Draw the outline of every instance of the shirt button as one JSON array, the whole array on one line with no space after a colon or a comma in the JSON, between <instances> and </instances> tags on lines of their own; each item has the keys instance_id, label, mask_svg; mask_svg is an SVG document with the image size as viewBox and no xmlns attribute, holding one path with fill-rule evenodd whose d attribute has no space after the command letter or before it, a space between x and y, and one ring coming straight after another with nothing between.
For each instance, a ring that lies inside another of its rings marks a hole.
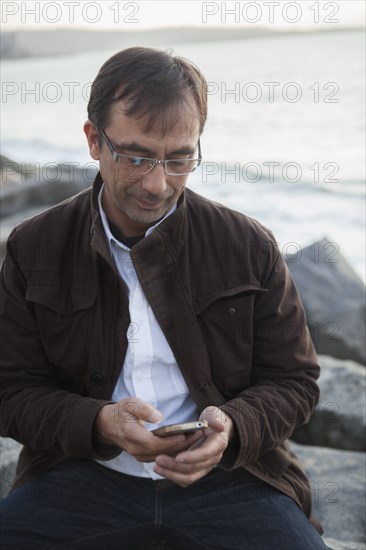
<instances>
[{"instance_id":1,"label":"shirt button","mask_svg":"<svg viewBox=\"0 0 366 550\"><path fill-rule=\"evenodd\" d=\"M96 372L98 373L93 373L90 377L90 381L93 386L98 387L104 384L104 376L100 373Z\"/></svg>"},{"instance_id":2,"label":"shirt button","mask_svg":"<svg viewBox=\"0 0 366 550\"><path fill-rule=\"evenodd\" d=\"M232 307L228 308L228 313L231 317L232 316L236 314L236 309L235 307Z\"/></svg>"}]
</instances>

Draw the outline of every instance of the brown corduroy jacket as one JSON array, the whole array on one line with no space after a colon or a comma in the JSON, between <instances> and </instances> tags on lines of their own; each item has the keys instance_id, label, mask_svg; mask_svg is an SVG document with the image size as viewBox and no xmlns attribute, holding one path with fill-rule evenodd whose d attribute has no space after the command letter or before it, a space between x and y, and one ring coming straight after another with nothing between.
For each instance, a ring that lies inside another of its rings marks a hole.
<instances>
[{"instance_id":1,"label":"brown corduroy jacket","mask_svg":"<svg viewBox=\"0 0 366 550\"><path fill-rule=\"evenodd\" d=\"M295 428L307 422L318 399L317 379L319 368L297 291L270 232L254 220L186 189L176 211L131 250L131 257L140 283L172 350L198 409L213 405L222 408L236 424L236 436L225 452L220 466L226 470L242 467L293 498L309 517L311 513L311 494L308 480L297 458L290 452L286 441ZM115 267L102 229L97 200L102 181L98 174L93 187L21 224L11 234L1 275L2 350L0 372L0 433L24 444L18 463L16 488L68 457L109 459L121 452L119 448L97 449L93 443L93 423L100 408L109 403L124 360L128 342L127 331L130 323L127 290Z\"/></svg>"}]
</instances>

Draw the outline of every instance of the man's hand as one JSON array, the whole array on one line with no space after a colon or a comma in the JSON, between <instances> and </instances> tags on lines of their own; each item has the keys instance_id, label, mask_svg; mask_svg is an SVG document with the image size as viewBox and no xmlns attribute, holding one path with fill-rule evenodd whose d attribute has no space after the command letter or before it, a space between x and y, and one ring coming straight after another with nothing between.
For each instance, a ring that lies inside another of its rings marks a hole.
<instances>
[{"instance_id":1,"label":"man's hand","mask_svg":"<svg viewBox=\"0 0 366 550\"><path fill-rule=\"evenodd\" d=\"M167 456L163 454L157 456L154 471L160 475L174 482L183 487L186 487L208 474L220 461L225 450L228 445L230 440L234 433L234 424L231 418L222 411L216 407L208 407L201 413L200 420L207 420L209 427L204 432L202 437L189 449L180 453L176 457Z\"/></svg>"},{"instance_id":2,"label":"man's hand","mask_svg":"<svg viewBox=\"0 0 366 550\"><path fill-rule=\"evenodd\" d=\"M201 436L202 432L186 435L178 435L162 438L155 435L145 428L144 422L159 423L163 418L162 413L151 405L135 397L130 397L113 404L104 406L99 412L95 421L94 429L99 443L107 445L116 445L141 462L153 462L158 455L174 456L192 446Z\"/></svg>"}]
</instances>

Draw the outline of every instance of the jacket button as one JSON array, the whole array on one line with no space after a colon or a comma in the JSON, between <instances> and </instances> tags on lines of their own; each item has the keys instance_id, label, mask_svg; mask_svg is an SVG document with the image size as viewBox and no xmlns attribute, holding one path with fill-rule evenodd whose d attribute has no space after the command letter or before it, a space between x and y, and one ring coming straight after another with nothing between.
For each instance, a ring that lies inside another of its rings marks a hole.
<instances>
[{"instance_id":1,"label":"jacket button","mask_svg":"<svg viewBox=\"0 0 366 550\"><path fill-rule=\"evenodd\" d=\"M104 384L104 377L102 374L97 372L98 373L93 373L90 377L91 384L94 386L98 387Z\"/></svg>"},{"instance_id":2,"label":"jacket button","mask_svg":"<svg viewBox=\"0 0 366 550\"><path fill-rule=\"evenodd\" d=\"M230 307L228 310L228 314L231 316L235 315L236 313L236 308L234 307Z\"/></svg>"}]
</instances>

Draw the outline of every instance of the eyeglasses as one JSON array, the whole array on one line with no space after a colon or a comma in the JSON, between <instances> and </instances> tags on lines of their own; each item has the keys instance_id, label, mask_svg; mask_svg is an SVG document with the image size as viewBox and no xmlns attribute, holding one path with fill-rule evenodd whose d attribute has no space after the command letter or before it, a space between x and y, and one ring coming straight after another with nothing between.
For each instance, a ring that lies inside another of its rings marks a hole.
<instances>
[{"instance_id":1,"label":"eyeglasses","mask_svg":"<svg viewBox=\"0 0 366 550\"><path fill-rule=\"evenodd\" d=\"M166 175L177 176L187 175L194 171L201 163L202 158L201 151L200 140L198 140L198 158L192 159L194 158L159 160L150 158L140 157L117 153L103 129L101 133L109 148L115 162L119 163L121 169L127 171L135 176L144 175L148 173L154 169L156 165L160 164L164 166Z\"/></svg>"}]
</instances>

